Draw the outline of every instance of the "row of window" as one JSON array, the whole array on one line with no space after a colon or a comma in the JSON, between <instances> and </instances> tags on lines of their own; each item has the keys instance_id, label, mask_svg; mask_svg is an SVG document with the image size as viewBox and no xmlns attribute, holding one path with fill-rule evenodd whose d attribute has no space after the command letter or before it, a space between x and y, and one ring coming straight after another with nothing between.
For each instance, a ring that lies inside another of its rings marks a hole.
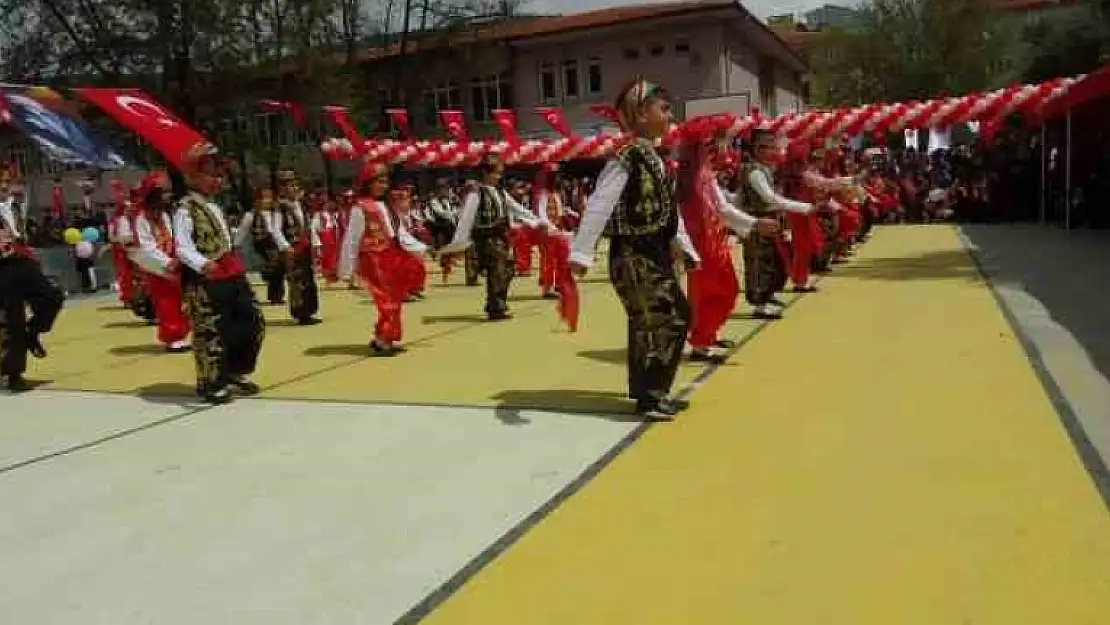
<instances>
[{"instance_id":1,"label":"row of window","mask_svg":"<svg viewBox=\"0 0 1110 625\"><path fill-rule=\"evenodd\" d=\"M582 97L583 92L590 97L602 94L603 88L602 61L598 58L590 58L585 65L585 75L581 71L581 64L576 60L566 60L559 64L547 62L541 63L538 70L538 85L539 101L544 104L553 104L560 100L576 100Z\"/></svg>"},{"instance_id":2,"label":"row of window","mask_svg":"<svg viewBox=\"0 0 1110 625\"><path fill-rule=\"evenodd\" d=\"M512 85L507 74L502 73L480 77L470 81L466 87L469 92L469 112L472 119L482 122L492 121L492 111L499 109L512 109L514 105ZM456 81L443 81L423 93L423 120L427 125L436 127L441 125L438 114L439 110L464 110L463 87Z\"/></svg>"},{"instance_id":3,"label":"row of window","mask_svg":"<svg viewBox=\"0 0 1110 625\"><path fill-rule=\"evenodd\" d=\"M647 54L652 57L660 57L664 55L666 51L666 46L661 43L651 43L644 47ZM690 54L691 50L691 46L689 42L685 41L678 41L673 44L673 51L676 56L685 56ZM632 61L637 60L641 58L641 52L639 48L635 47L627 47L622 52L622 56L625 60Z\"/></svg>"}]
</instances>

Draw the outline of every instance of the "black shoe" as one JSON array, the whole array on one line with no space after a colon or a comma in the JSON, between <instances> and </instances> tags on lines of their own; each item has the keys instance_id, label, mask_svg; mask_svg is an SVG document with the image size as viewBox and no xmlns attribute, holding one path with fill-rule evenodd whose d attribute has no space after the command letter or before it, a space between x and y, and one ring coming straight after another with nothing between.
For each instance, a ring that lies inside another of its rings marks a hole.
<instances>
[{"instance_id":1,"label":"black shoe","mask_svg":"<svg viewBox=\"0 0 1110 625\"><path fill-rule=\"evenodd\" d=\"M498 321L511 319L512 315L507 311L500 311L498 312L488 313L487 317L489 321Z\"/></svg>"},{"instance_id":2,"label":"black shoe","mask_svg":"<svg viewBox=\"0 0 1110 625\"><path fill-rule=\"evenodd\" d=\"M552 292L547 292L542 295L542 299L553 300L558 299L559 297L558 293Z\"/></svg>"},{"instance_id":3,"label":"black shoe","mask_svg":"<svg viewBox=\"0 0 1110 625\"><path fill-rule=\"evenodd\" d=\"M220 405L229 403L232 399L231 394L227 387L222 387L217 389L204 392L202 398L204 402L214 405Z\"/></svg>"},{"instance_id":4,"label":"black shoe","mask_svg":"<svg viewBox=\"0 0 1110 625\"><path fill-rule=\"evenodd\" d=\"M379 357L392 357L397 355L401 351L392 347L386 347L375 340L370 342L369 346L374 356Z\"/></svg>"},{"instance_id":5,"label":"black shoe","mask_svg":"<svg viewBox=\"0 0 1110 625\"><path fill-rule=\"evenodd\" d=\"M818 290L817 286L807 285L793 287L793 292L798 293L808 293L817 292Z\"/></svg>"},{"instance_id":6,"label":"black shoe","mask_svg":"<svg viewBox=\"0 0 1110 625\"><path fill-rule=\"evenodd\" d=\"M31 390L31 385L20 375L8 375L8 384L7 384L9 392L13 394L20 394Z\"/></svg>"},{"instance_id":7,"label":"black shoe","mask_svg":"<svg viewBox=\"0 0 1110 625\"><path fill-rule=\"evenodd\" d=\"M779 307L784 308L786 307L786 304L780 300L776 298L773 297L768 300L768 303L775 305Z\"/></svg>"},{"instance_id":8,"label":"black shoe","mask_svg":"<svg viewBox=\"0 0 1110 625\"><path fill-rule=\"evenodd\" d=\"M648 421L674 421L677 412L660 401L641 400L636 403L636 414Z\"/></svg>"},{"instance_id":9,"label":"black shoe","mask_svg":"<svg viewBox=\"0 0 1110 625\"><path fill-rule=\"evenodd\" d=\"M36 334L32 334L28 339L28 353L29 353L36 358L41 359L45 358L47 356L47 352L41 342L40 336Z\"/></svg>"},{"instance_id":10,"label":"black shoe","mask_svg":"<svg viewBox=\"0 0 1110 625\"><path fill-rule=\"evenodd\" d=\"M261 392L261 387L248 379L246 376L236 376L228 383L233 387L242 395L247 396L251 396L256 395Z\"/></svg>"},{"instance_id":11,"label":"black shoe","mask_svg":"<svg viewBox=\"0 0 1110 625\"><path fill-rule=\"evenodd\" d=\"M675 413L681 412L687 410L691 404L687 399L669 398L664 398L660 403L665 407Z\"/></svg>"},{"instance_id":12,"label":"black shoe","mask_svg":"<svg viewBox=\"0 0 1110 625\"><path fill-rule=\"evenodd\" d=\"M723 364L727 359L726 355L710 352L707 350L696 349L690 352L689 360L693 362L700 362L714 364Z\"/></svg>"},{"instance_id":13,"label":"black shoe","mask_svg":"<svg viewBox=\"0 0 1110 625\"><path fill-rule=\"evenodd\" d=\"M736 342L726 339L719 339L713 344L717 347L725 349L732 349L736 347Z\"/></svg>"},{"instance_id":14,"label":"black shoe","mask_svg":"<svg viewBox=\"0 0 1110 625\"><path fill-rule=\"evenodd\" d=\"M307 317L296 320L297 325L304 326L311 326L320 324L323 321L318 318L314 317Z\"/></svg>"}]
</instances>

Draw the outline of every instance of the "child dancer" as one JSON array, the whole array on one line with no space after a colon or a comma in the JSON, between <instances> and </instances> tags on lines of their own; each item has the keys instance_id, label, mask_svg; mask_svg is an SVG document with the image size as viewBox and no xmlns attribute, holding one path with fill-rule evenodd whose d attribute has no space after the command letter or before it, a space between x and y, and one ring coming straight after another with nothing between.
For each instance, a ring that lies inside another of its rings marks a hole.
<instances>
[{"instance_id":1,"label":"child dancer","mask_svg":"<svg viewBox=\"0 0 1110 625\"><path fill-rule=\"evenodd\" d=\"M609 276L628 316L628 343L629 395L636 403L636 413L649 420L672 420L684 404L668 397L681 359L691 312L676 275L674 246L676 237L686 240L682 246L688 261L696 266L697 255L684 231L664 162L653 145L671 126L670 100L659 86L640 77L622 89L615 104L622 127L636 138L621 148L615 158L608 162L598 178L595 192L591 195L572 246L570 260L572 271L581 276L593 263L596 244L603 231L609 238Z\"/></svg>"},{"instance_id":2,"label":"child dancer","mask_svg":"<svg viewBox=\"0 0 1110 625\"><path fill-rule=\"evenodd\" d=\"M402 351L402 304L407 296L410 282L405 273L411 254L423 254L427 248L407 232L382 201L386 197L389 181L389 170L383 163L369 163L361 177L364 181L361 196L351 209L339 263L340 278L349 278L358 266L358 275L373 299L378 310L378 317L370 347L375 356L394 356Z\"/></svg>"}]
</instances>

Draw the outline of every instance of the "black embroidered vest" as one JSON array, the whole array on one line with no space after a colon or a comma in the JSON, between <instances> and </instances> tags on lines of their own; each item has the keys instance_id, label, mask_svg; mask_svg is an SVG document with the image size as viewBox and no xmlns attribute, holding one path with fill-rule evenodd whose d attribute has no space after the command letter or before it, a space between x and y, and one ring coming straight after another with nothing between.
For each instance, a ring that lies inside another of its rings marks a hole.
<instances>
[{"instance_id":1,"label":"black embroidered vest","mask_svg":"<svg viewBox=\"0 0 1110 625\"><path fill-rule=\"evenodd\" d=\"M489 230L500 227L508 227L508 217L504 199L502 195L503 191L499 189L485 185L480 185L478 189L479 197L479 204L473 227L478 230Z\"/></svg>"},{"instance_id":2,"label":"black embroidered vest","mask_svg":"<svg viewBox=\"0 0 1110 625\"><path fill-rule=\"evenodd\" d=\"M661 233L676 234L678 227L678 215L674 195L674 181L667 173L663 162L649 142L638 138L620 149L616 157L628 173L628 181L603 232L608 236L639 236Z\"/></svg>"},{"instance_id":3,"label":"black embroidered vest","mask_svg":"<svg viewBox=\"0 0 1110 625\"><path fill-rule=\"evenodd\" d=\"M222 257L230 251L230 245L217 218L209 208L206 200L198 194L191 193L180 200L188 212L193 225L193 239L194 245L199 253L210 260L215 261Z\"/></svg>"}]
</instances>

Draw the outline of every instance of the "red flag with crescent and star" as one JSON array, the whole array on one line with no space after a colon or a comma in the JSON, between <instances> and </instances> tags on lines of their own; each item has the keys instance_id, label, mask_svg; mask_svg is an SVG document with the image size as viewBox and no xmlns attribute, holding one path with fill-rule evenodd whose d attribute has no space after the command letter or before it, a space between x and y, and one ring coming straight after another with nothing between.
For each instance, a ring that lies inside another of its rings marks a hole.
<instances>
[{"instance_id":1,"label":"red flag with crescent and star","mask_svg":"<svg viewBox=\"0 0 1110 625\"><path fill-rule=\"evenodd\" d=\"M406 109L400 108L393 108L385 110L389 117L390 121L402 139L407 139L411 137L411 130L409 117Z\"/></svg>"},{"instance_id":2,"label":"red flag with crescent and star","mask_svg":"<svg viewBox=\"0 0 1110 625\"><path fill-rule=\"evenodd\" d=\"M569 138L572 134L571 130L566 121L562 110L555 107L539 107L535 110L545 121L549 125L564 138Z\"/></svg>"},{"instance_id":3,"label":"red flag with crescent and star","mask_svg":"<svg viewBox=\"0 0 1110 625\"><path fill-rule=\"evenodd\" d=\"M186 155L199 144L212 145L207 139L143 91L134 89L80 88L72 90L82 99L96 106L123 126L139 135L164 157L171 164L180 170L186 167Z\"/></svg>"},{"instance_id":4,"label":"red flag with crescent and star","mask_svg":"<svg viewBox=\"0 0 1110 625\"><path fill-rule=\"evenodd\" d=\"M467 142L469 139L465 124L464 115L462 111L454 110L441 110L439 113L443 125L450 137L459 142Z\"/></svg>"},{"instance_id":5,"label":"red flag with crescent and star","mask_svg":"<svg viewBox=\"0 0 1110 625\"><path fill-rule=\"evenodd\" d=\"M501 133L505 140L512 144L516 144L521 143L516 129L515 113L510 109L493 109L491 114Z\"/></svg>"}]
</instances>

